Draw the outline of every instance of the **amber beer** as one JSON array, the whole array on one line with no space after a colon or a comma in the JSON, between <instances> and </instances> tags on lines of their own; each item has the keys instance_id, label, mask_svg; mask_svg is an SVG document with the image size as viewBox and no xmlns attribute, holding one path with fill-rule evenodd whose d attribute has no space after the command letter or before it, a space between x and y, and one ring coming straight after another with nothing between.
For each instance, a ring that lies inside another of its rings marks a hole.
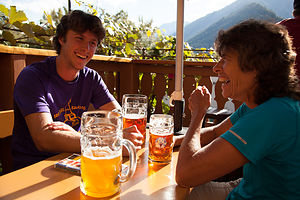
<instances>
[{"instance_id":1,"label":"amber beer","mask_svg":"<svg viewBox=\"0 0 300 200\"><path fill-rule=\"evenodd\" d=\"M167 133L159 134L150 132L149 145L149 159L152 161L156 162L167 163L171 161L173 149L173 133Z\"/></svg>"},{"instance_id":2,"label":"amber beer","mask_svg":"<svg viewBox=\"0 0 300 200\"><path fill-rule=\"evenodd\" d=\"M99 150L92 150L87 152L81 156L81 178L80 189L85 195L98 198L110 196L118 192L120 188L119 175L121 171L122 158L121 153L113 155L109 152L97 149Z\"/></svg>"},{"instance_id":3,"label":"amber beer","mask_svg":"<svg viewBox=\"0 0 300 200\"><path fill-rule=\"evenodd\" d=\"M123 128L127 128L131 126L136 125L138 130L140 131L143 136L143 144L145 143L146 133L147 113L147 103L148 99L146 95L138 94L124 94L122 98L122 108L123 124Z\"/></svg>"},{"instance_id":4,"label":"amber beer","mask_svg":"<svg viewBox=\"0 0 300 200\"><path fill-rule=\"evenodd\" d=\"M168 163L171 161L173 149L174 141L173 143L174 123L173 117L172 115L162 114L152 114L150 117L150 127L149 131L150 135L149 140L149 160L153 162L164 163Z\"/></svg>"},{"instance_id":5,"label":"amber beer","mask_svg":"<svg viewBox=\"0 0 300 200\"><path fill-rule=\"evenodd\" d=\"M127 128L131 126L136 125L138 130L140 131L143 136L143 143L145 142L146 134L146 128L147 118L143 116L133 115L123 116L123 128Z\"/></svg>"}]
</instances>

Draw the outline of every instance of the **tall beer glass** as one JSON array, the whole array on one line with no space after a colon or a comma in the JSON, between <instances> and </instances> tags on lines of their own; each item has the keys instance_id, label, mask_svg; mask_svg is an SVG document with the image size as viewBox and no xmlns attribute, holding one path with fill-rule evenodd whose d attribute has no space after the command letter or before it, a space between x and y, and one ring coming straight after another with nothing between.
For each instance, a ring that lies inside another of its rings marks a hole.
<instances>
[{"instance_id":1,"label":"tall beer glass","mask_svg":"<svg viewBox=\"0 0 300 200\"><path fill-rule=\"evenodd\" d=\"M146 95L138 94L124 94L122 100L122 106L123 124L123 128L127 128L131 126L136 125L138 130L139 130L144 137L143 138L143 143L145 142L146 134L147 114L147 97Z\"/></svg>"},{"instance_id":2,"label":"tall beer glass","mask_svg":"<svg viewBox=\"0 0 300 200\"><path fill-rule=\"evenodd\" d=\"M121 114L115 112L105 111L89 111L83 113L81 121L81 177L80 190L81 188L82 193L88 196L100 198L101 197L108 197L118 192L120 188L120 183L127 181L132 176L135 171L136 165L136 154L134 145L129 141L122 138L122 119ZM122 146L125 146L128 150L130 157L130 162L129 169L127 173L122 172Z\"/></svg>"},{"instance_id":3,"label":"tall beer glass","mask_svg":"<svg viewBox=\"0 0 300 200\"><path fill-rule=\"evenodd\" d=\"M162 163L168 163L171 161L174 143L173 140L174 127L174 123L173 116L165 114L152 114L150 118L150 128L149 133L150 131L149 144L149 160L153 162Z\"/></svg>"}]
</instances>

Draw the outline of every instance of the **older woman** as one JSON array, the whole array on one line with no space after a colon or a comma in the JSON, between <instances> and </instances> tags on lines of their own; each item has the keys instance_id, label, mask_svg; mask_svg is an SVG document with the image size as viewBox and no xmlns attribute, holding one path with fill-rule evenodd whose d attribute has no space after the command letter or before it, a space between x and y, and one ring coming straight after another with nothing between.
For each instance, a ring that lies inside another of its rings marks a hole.
<instances>
[{"instance_id":1,"label":"older woman","mask_svg":"<svg viewBox=\"0 0 300 200\"><path fill-rule=\"evenodd\" d=\"M291 41L286 30L281 26L266 22L253 20L247 20L225 31L220 31L215 43L216 49L221 58L219 62L213 69L222 83L222 94L225 99L229 97L244 103L231 116L218 125L207 128L201 128L206 111L210 104L210 94L205 86L199 87L193 91L189 99L189 105L192 115L189 129L181 145L176 172L176 180L179 185L190 187L198 186L192 190L190 198L211 199L300 199L300 94L298 86L298 81L293 67L295 59L295 54L292 50ZM233 182L225 183L219 183L211 181L236 169L243 166L243 178Z\"/></svg>"}]
</instances>

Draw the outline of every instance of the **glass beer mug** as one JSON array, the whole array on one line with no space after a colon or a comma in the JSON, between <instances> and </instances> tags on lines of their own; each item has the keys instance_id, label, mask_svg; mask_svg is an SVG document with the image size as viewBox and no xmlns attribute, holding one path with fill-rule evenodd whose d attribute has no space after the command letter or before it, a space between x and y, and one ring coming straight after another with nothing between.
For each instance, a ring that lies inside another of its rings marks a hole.
<instances>
[{"instance_id":1,"label":"glass beer mug","mask_svg":"<svg viewBox=\"0 0 300 200\"><path fill-rule=\"evenodd\" d=\"M123 128L127 128L136 124L137 128L144 137L143 138L143 143L145 142L146 134L147 114L147 97L146 95L138 94L124 94L122 100L122 104L123 124Z\"/></svg>"},{"instance_id":2,"label":"glass beer mug","mask_svg":"<svg viewBox=\"0 0 300 200\"><path fill-rule=\"evenodd\" d=\"M174 129L174 122L173 117L172 115L162 114L152 114L150 118L150 122L149 131L150 135L149 140L149 160L153 162L162 163L168 163L171 161L174 143L173 141Z\"/></svg>"},{"instance_id":3,"label":"glass beer mug","mask_svg":"<svg viewBox=\"0 0 300 200\"><path fill-rule=\"evenodd\" d=\"M100 198L101 197L106 197L116 194L120 189L120 183L125 182L134 174L136 167L136 153L134 145L129 141L122 138L122 115L116 112L106 111L89 111L83 113L81 121L81 141L80 139L81 147L81 179L80 188L83 194L88 196ZM127 173L122 170L122 146L124 146L128 149L130 164Z\"/></svg>"}]
</instances>

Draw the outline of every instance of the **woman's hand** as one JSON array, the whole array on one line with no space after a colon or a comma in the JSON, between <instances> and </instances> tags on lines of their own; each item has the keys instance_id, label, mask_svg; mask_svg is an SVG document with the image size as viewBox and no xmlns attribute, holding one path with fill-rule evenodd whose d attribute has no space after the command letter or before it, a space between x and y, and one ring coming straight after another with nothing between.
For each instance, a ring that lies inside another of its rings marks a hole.
<instances>
[{"instance_id":1,"label":"woman's hand","mask_svg":"<svg viewBox=\"0 0 300 200\"><path fill-rule=\"evenodd\" d=\"M211 101L211 96L208 89L204 86L198 86L191 94L188 100L189 104L189 108L190 110L192 115L195 113L204 112L205 114L210 105Z\"/></svg>"}]
</instances>

